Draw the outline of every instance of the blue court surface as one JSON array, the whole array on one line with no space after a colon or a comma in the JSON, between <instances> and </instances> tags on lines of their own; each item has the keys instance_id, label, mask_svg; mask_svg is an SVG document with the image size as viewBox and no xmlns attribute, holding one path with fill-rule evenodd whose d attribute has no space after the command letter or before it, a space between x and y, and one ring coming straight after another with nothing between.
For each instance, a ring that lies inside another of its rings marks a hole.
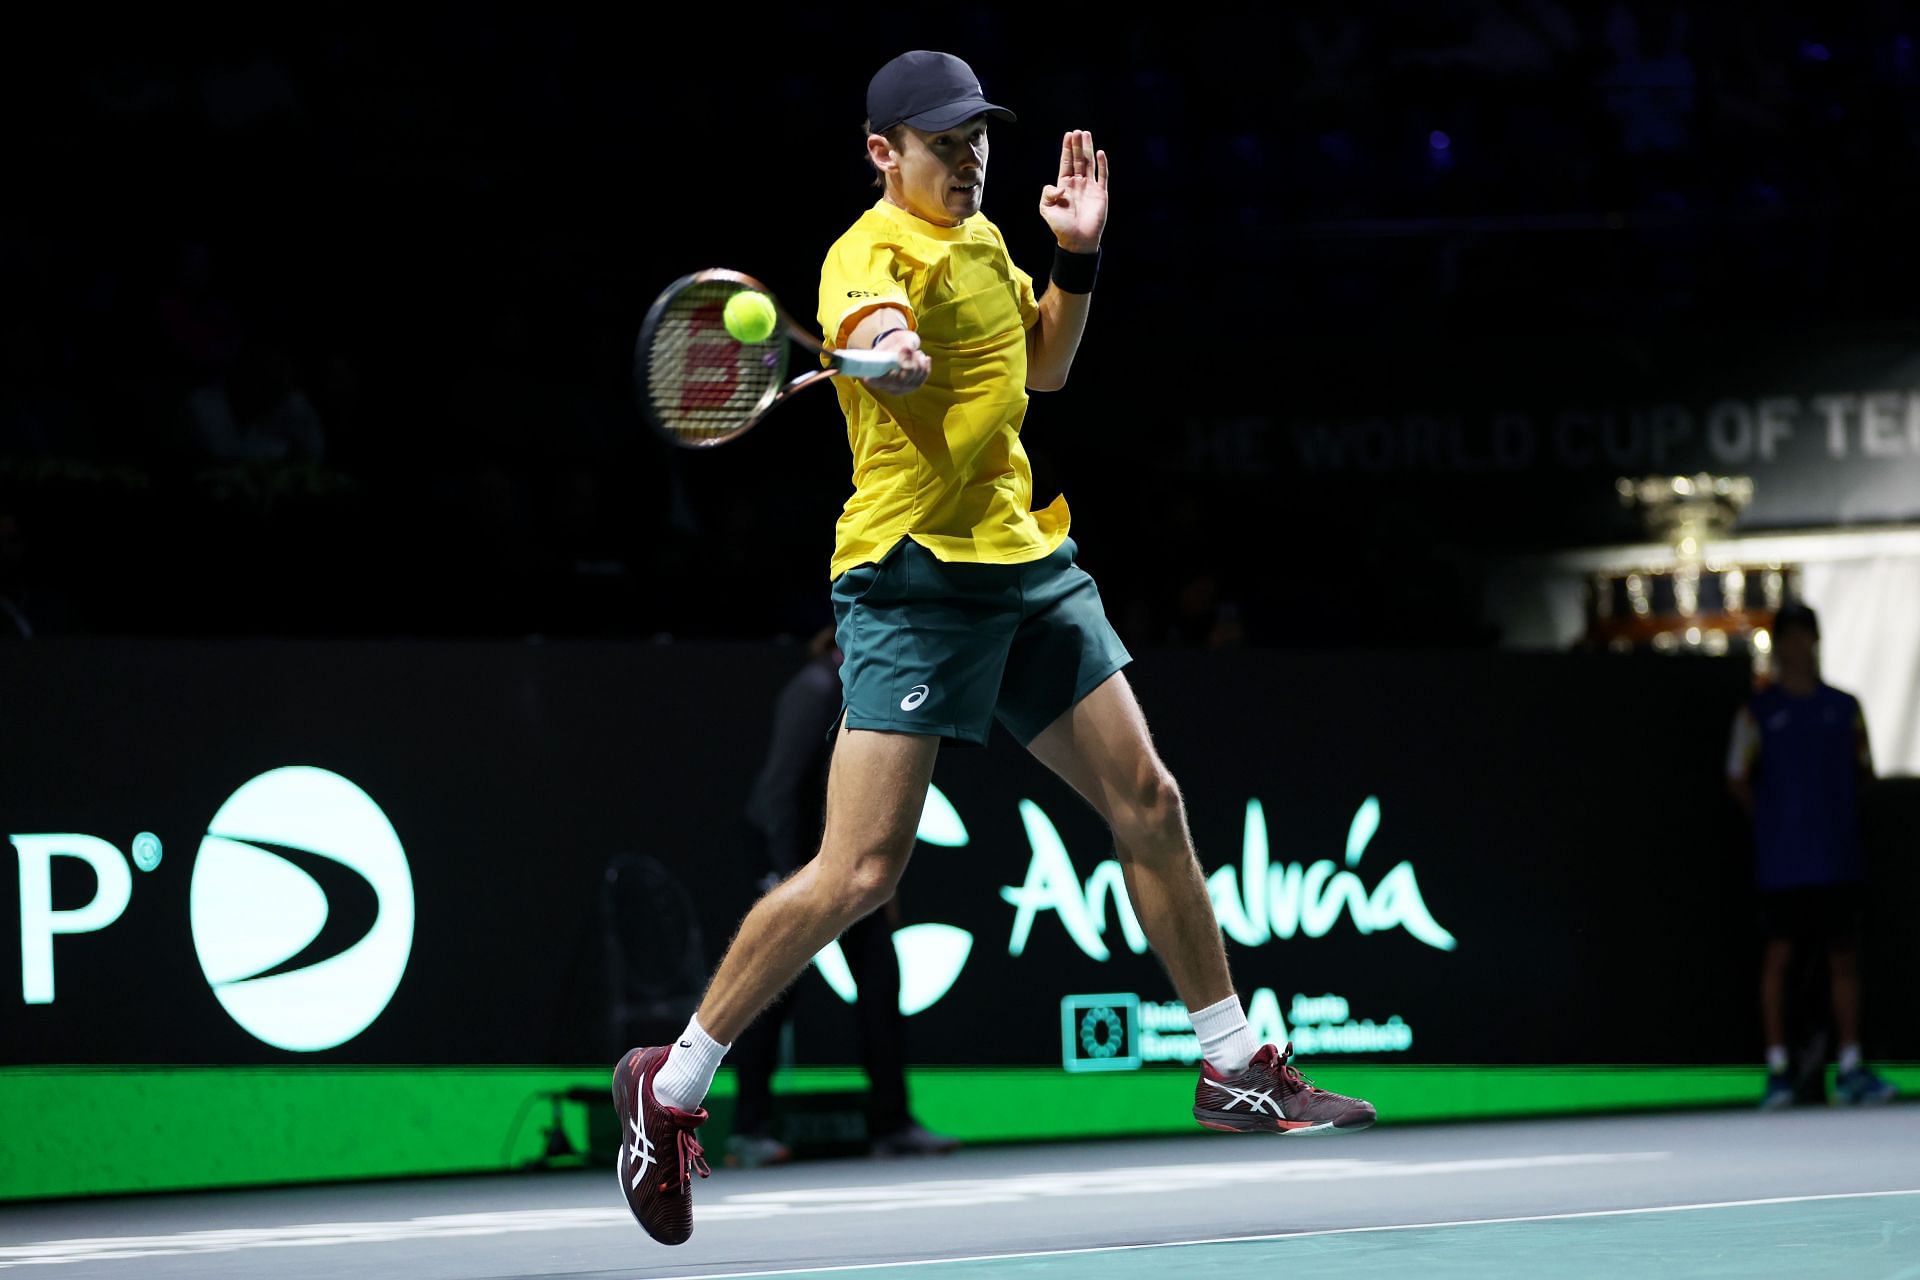
<instances>
[{"instance_id":1,"label":"blue court surface","mask_svg":"<svg viewBox=\"0 0 1920 1280\"><path fill-rule=\"evenodd\" d=\"M1388 1128L1322 1142L1227 1136L968 1150L944 1159L818 1162L752 1172L721 1169L697 1188L695 1237L677 1250L654 1245L627 1216L609 1170L25 1205L0 1211L0 1268L49 1277L466 1278L828 1276L907 1277L1049 1276L1118 1278L1176 1273L1228 1277L1793 1277L1920 1278L1920 1108L1904 1105L1870 1111L1810 1110L1780 1114L1716 1113Z\"/></svg>"}]
</instances>

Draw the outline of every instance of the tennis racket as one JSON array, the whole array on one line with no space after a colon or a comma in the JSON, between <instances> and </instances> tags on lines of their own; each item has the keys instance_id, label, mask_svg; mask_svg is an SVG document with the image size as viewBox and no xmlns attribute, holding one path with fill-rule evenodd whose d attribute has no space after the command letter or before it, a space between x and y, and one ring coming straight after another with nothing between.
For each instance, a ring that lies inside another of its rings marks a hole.
<instances>
[{"instance_id":1,"label":"tennis racket","mask_svg":"<svg viewBox=\"0 0 1920 1280\"><path fill-rule=\"evenodd\" d=\"M711 447L743 435L787 397L804 388L838 375L867 379L881 377L900 368L895 352L831 351L783 310L765 285L740 272L718 269L695 272L674 282L651 304L634 349L634 379L640 410L653 428L677 445L694 448ZM758 291L772 302L778 319L772 333L761 343L742 343L728 332L722 316L728 300L743 290ZM811 353L826 354L829 363L786 381L792 341Z\"/></svg>"}]
</instances>

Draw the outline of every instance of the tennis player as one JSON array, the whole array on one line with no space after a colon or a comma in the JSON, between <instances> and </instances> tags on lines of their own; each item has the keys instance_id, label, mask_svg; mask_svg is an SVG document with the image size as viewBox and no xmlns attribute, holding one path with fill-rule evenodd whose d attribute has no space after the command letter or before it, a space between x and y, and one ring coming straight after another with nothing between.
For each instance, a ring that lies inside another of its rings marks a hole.
<instances>
[{"instance_id":1,"label":"tennis player","mask_svg":"<svg viewBox=\"0 0 1920 1280\"><path fill-rule=\"evenodd\" d=\"M1157 755L1123 669L1131 659L1106 618L1093 579L1076 565L1065 500L1031 511L1031 470L1019 438L1031 391L1064 386L1086 327L1108 209L1108 159L1085 130L1064 134L1057 178L1042 190L1037 209L1058 243L1044 296L1011 260L1001 231L982 213L991 123L1014 122L1014 113L986 101L970 67L950 54L916 50L886 63L868 86L867 153L883 194L829 250L822 270L819 317L827 346L895 351L899 370L880 380L835 379L848 427L855 490L839 519L831 572L845 705L828 782L826 825L818 854L751 908L678 1043L631 1050L616 1067L614 1090L626 1136L616 1165L631 1211L657 1241L678 1244L692 1233L691 1177L708 1173L694 1131L707 1118L701 1104L730 1042L845 928L889 900L909 858L941 740L984 744L994 718L1088 801L1110 825L1134 910L1190 1015L1204 1054L1193 1114L1208 1128L1323 1134L1364 1129L1376 1116L1371 1104L1312 1087L1290 1064L1291 1048L1256 1044L1234 987L1175 781Z\"/></svg>"}]
</instances>

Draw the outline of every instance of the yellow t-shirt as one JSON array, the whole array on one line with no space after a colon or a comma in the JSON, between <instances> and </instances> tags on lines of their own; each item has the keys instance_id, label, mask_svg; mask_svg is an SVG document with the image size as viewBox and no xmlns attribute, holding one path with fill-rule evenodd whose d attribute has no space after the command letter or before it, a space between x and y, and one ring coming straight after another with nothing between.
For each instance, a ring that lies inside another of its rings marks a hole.
<instances>
[{"instance_id":1,"label":"yellow t-shirt","mask_svg":"<svg viewBox=\"0 0 1920 1280\"><path fill-rule=\"evenodd\" d=\"M1026 331L1040 316L1030 276L1013 265L999 229L979 213L952 229L933 224L883 200L864 213L829 251L822 269L819 318L828 348L839 347L861 319L880 305L905 308L932 364L923 387L905 396L878 393L853 378L833 380L848 426L854 489L838 522L830 576L881 558L903 537L911 537L943 561L1021 563L1044 558L1067 537L1070 516L1063 496L1040 512L1031 511L1032 471L1019 437L1028 403Z\"/></svg>"}]
</instances>

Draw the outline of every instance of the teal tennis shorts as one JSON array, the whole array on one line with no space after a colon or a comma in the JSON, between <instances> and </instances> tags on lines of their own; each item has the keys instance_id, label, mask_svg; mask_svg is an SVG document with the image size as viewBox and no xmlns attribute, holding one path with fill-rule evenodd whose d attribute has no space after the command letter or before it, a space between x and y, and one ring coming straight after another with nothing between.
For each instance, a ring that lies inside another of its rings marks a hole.
<instances>
[{"instance_id":1,"label":"teal tennis shorts","mask_svg":"<svg viewBox=\"0 0 1920 1280\"><path fill-rule=\"evenodd\" d=\"M1076 546L1070 538L1043 560L1011 565L942 561L910 538L903 538L878 562L851 567L832 583L847 727L927 735L984 745L996 716L1024 746L1132 659L1107 619L1094 580L1075 564Z\"/></svg>"}]
</instances>

